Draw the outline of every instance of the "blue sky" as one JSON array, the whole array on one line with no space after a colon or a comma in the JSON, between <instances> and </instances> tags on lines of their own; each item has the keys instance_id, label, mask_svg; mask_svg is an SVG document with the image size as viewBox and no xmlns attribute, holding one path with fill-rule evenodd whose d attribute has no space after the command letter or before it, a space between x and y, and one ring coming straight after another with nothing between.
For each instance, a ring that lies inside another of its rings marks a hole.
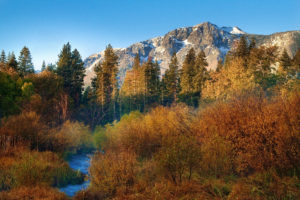
<instances>
[{"instance_id":1,"label":"blue sky","mask_svg":"<svg viewBox=\"0 0 300 200\"><path fill-rule=\"evenodd\" d=\"M103 50L107 44L111 44L115 47L126 47L133 43L165 34L169 31L179 27L192 26L207 21L211 22L219 26L237 26L246 32L250 33L267 34L290 30L300 30L300 0L294 0L204 0L107 0L0 0L0 50L4 49L6 52L13 51L18 55L24 45L28 46L32 54L34 64L36 69L40 68L43 60L55 63L63 44L70 42L73 48L77 48L80 52L83 59L92 54Z\"/></svg>"}]
</instances>

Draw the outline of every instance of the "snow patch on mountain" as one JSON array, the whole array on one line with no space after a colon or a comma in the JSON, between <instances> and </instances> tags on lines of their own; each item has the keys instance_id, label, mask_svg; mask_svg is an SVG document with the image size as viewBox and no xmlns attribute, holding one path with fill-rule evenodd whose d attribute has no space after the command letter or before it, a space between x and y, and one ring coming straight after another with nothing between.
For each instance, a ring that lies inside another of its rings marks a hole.
<instances>
[{"instance_id":1,"label":"snow patch on mountain","mask_svg":"<svg viewBox=\"0 0 300 200\"><path fill-rule=\"evenodd\" d=\"M236 35L247 34L239 28L237 27L221 27L221 30L225 31L232 34L238 34Z\"/></svg>"},{"instance_id":2,"label":"snow patch on mountain","mask_svg":"<svg viewBox=\"0 0 300 200\"><path fill-rule=\"evenodd\" d=\"M187 39L183 41L184 45L191 45L193 43L188 42L188 39Z\"/></svg>"}]
</instances>

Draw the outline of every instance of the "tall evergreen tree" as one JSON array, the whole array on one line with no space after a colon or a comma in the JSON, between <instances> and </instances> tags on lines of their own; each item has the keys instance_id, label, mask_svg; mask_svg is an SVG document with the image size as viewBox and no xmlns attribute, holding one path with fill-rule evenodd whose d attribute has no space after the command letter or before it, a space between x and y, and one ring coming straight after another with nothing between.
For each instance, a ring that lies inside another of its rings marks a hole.
<instances>
[{"instance_id":1,"label":"tall evergreen tree","mask_svg":"<svg viewBox=\"0 0 300 200\"><path fill-rule=\"evenodd\" d=\"M58 57L59 57L57 64L57 74L63 78L64 84L64 91L70 95L70 92L72 88L72 56L71 47L70 43L66 43L68 44L63 45L63 47Z\"/></svg>"},{"instance_id":2,"label":"tall evergreen tree","mask_svg":"<svg viewBox=\"0 0 300 200\"><path fill-rule=\"evenodd\" d=\"M114 119L117 119L117 109L118 87L117 77L118 69L118 61L117 63L118 58L116 54L115 54L111 45L108 45L105 51L104 56L104 61L96 67L95 71L96 73L96 78L93 83L96 91L97 101L100 105L102 110L102 115L106 115L106 121L110 121Z\"/></svg>"},{"instance_id":3,"label":"tall evergreen tree","mask_svg":"<svg viewBox=\"0 0 300 200\"><path fill-rule=\"evenodd\" d=\"M135 70L137 70L140 66L140 56L138 52L135 56L133 64L133 67L131 67Z\"/></svg>"},{"instance_id":4,"label":"tall evergreen tree","mask_svg":"<svg viewBox=\"0 0 300 200\"><path fill-rule=\"evenodd\" d=\"M56 72L56 67L57 69L56 65L55 65L51 63L49 64L47 64L46 69L47 71Z\"/></svg>"},{"instance_id":5,"label":"tall evergreen tree","mask_svg":"<svg viewBox=\"0 0 300 200\"><path fill-rule=\"evenodd\" d=\"M191 48L186 56L182 66L182 71L180 79L181 80L180 84L181 88L181 97L182 101L183 101L190 105L192 104L192 96L194 88L193 87L193 80L196 73L195 70L195 50L192 48Z\"/></svg>"},{"instance_id":6,"label":"tall evergreen tree","mask_svg":"<svg viewBox=\"0 0 300 200\"><path fill-rule=\"evenodd\" d=\"M277 48L278 47L274 46L269 47L261 46L262 47L252 49L250 56L247 58L247 62L246 63L244 59L240 59L241 64L243 64L247 63L247 67L254 75L255 82L260 85L264 89L266 89L270 87L276 83L275 78L274 80L274 75L272 72L272 65L276 62L277 58Z\"/></svg>"},{"instance_id":7,"label":"tall evergreen tree","mask_svg":"<svg viewBox=\"0 0 300 200\"><path fill-rule=\"evenodd\" d=\"M46 65L44 60L42 64L41 71L47 70L46 69Z\"/></svg>"},{"instance_id":8,"label":"tall evergreen tree","mask_svg":"<svg viewBox=\"0 0 300 200\"><path fill-rule=\"evenodd\" d=\"M7 60L6 59L5 51L3 50L2 50L0 58L0 63L5 64L6 64Z\"/></svg>"},{"instance_id":9,"label":"tall evergreen tree","mask_svg":"<svg viewBox=\"0 0 300 200\"><path fill-rule=\"evenodd\" d=\"M71 51L71 45L68 43L63 46L63 47L60 54L59 55L59 59L57 65L57 74L63 77L64 83L64 89L67 94L72 98L75 107L79 106L81 96L82 96L83 83L84 73L84 69L82 60L78 50Z\"/></svg>"},{"instance_id":10,"label":"tall evergreen tree","mask_svg":"<svg viewBox=\"0 0 300 200\"><path fill-rule=\"evenodd\" d=\"M203 86L205 81L208 77L208 73L206 68L208 65L207 61L206 60L206 56L204 52L205 51L200 51L196 58L195 65L195 76L193 79L193 86L194 92L196 95L196 96L200 95L202 87Z\"/></svg>"},{"instance_id":11,"label":"tall evergreen tree","mask_svg":"<svg viewBox=\"0 0 300 200\"><path fill-rule=\"evenodd\" d=\"M247 41L245 36L243 35L241 36L236 49L235 52L235 56L240 57L245 57L249 55L249 51Z\"/></svg>"},{"instance_id":12,"label":"tall evergreen tree","mask_svg":"<svg viewBox=\"0 0 300 200\"><path fill-rule=\"evenodd\" d=\"M285 48L284 50L279 60L280 60L280 64L279 71L285 74L288 74L289 72L289 68L291 67L292 63L292 61L287 52Z\"/></svg>"},{"instance_id":13,"label":"tall evergreen tree","mask_svg":"<svg viewBox=\"0 0 300 200\"><path fill-rule=\"evenodd\" d=\"M249 52L254 48L256 48L256 41L254 37L251 37L251 39L249 47Z\"/></svg>"},{"instance_id":14,"label":"tall evergreen tree","mask_svg":"<svg viewBox=\"0 0 300 200\"><path fill-rule=\"evenodd\" d=\"M170 102L171 104L174 100L175 102L177 101L180 85L180 79L179 75L178 62L177 58L176 53L174 53L171 59L171 61L169 65L169 69L167 69L163 78L163 83L165 86L165 91L163 87L162 92L163 90L165 94L162 95L165 96L168 98L170 98Z\"/></svg>"},{"instance_id":15,"label":"tall evergreen tree","mask_svg":"<svg viewBox=\"0 0 300 200\"><path fill-rule=\"evenodd\" d=\"M21 50L19 58L19 65L18 69L19 73L21 76L25 76L31 73L34 73L34 68L32 62L31 54L28 48L26 46Z\"/></svg>"},{"instance_id":16,"label":"tall evergreen tree","mask_svg":"<svg viewBox=\"0 0 300 200\"><path fill-rule=\"evenodd\" d=\"M143 66L144 70L145 90L144 96L145 100L144 103L146 107L146 105L150 105L153 103L158 101L159 96L160 82L159 78L160 74L159 64L157 62L153 63L152 59L150 56L148 60Z\"/></svg>"},{"instance_id":17,"label":"tall evergreen tree","mask_svg":"<svg viewBox=\"0 0 300 200\"><path fill-rule=\"evenodd\" d=\"M72 52L72 63L71 61L72 67L72 87L71 96L74 100L75 101L75 105L78 106L80 102L82 95L82 94L84 83L85 70L83 61L79 52L76 48Z\"/></svg>"},{"instance_id":18,"label":"tall evergreen tree","mask_svg":"<svg viewBox=\"0 0 300 200\"><path fill-rule=\"evenodd\" d=\"M14 52L13 51L10 55L9 53L7 64L8 67L14 69L16 71L18 71L18 63L15 56Z\"/></svg>"}]
</instances>

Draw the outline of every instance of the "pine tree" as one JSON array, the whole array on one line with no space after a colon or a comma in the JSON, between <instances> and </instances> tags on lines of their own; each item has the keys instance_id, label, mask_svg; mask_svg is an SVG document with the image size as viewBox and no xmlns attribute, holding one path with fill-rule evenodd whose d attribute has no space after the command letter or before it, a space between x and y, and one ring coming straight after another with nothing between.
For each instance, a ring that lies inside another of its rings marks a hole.
<instances>
[{"instance_id":1,"label":"pine tree","mask_svg":"<svg viewBox=\"0 0 300 200\"><path fill-rule=\"evenodd\" d=\"M140 65L140 57L139 53L137 53L134 59L133 66L132 68L135 70L139 69Z\"/></svg>"},{"instance_id":2,"label":"pine tree","mask_svg":"<svg viewBox=\"0 0 300 200\"><path fill-rule=\"evenodd\" d=\"M266 89L275 83L272 72L272 65L276 62L277 58L277 48L278 47L274 46L269 47L261 46L262 47L252 49L250 56L247 58L247 62L242 57L241 61L245 67L245 63L247 63L247 70L251 71L255 78L255 82L260 85L264 89Z\"/></svg>"},{"instance_id":3,"label":"pine tree","mask_svg":"<svg viewBox=\"0 0 300 200\"><path fill-rule=\"evenodd\" d=\"M100 105L102 110L102 115L105 115L107 121L110 121L114 119L117 119L117 109L118 87L117 77L118 69L117 63L118 58L116 54L115 54L111 45L108 45L105 51L104 56L104 61L95 68L96 76L96 78L93 83L96 91L95 91L97 99L97 101Z\"/></svg>"},{"instance_id":4,"label":"pine tree","mask_svg":"<svg viewBox=\"0 0 300 200\"><path fill-rule=\"evenodd\" d=\"M46 69L46 65L44 60L42 64L41 71L47 70Z\"/></svg>"},{"instance_id":5,"label":"pine tree","mask_svg":"<svg viewBox=\"0 0 300 200\"><path fill-rule=\"evenodd\" d=\"M63 78L64 82L64 90L69 94L71 90L72 84L72 56L71 47L70 43L66 43L68 44L63 45L63 47L58 57L59 57L57 64L57 74Z\"/></svg>"},{"instance_id":6,"label":"pine tree","mask_svg":"<svg viewBox=\"0 0 300 200\"><path fill-rule=\"evenodd\" d=\"M33 67L31 55L29 50L26 46L21 50L19 58L19 65L18 70L21 77L25 76L31 73L34 73L34 67Z\"/></svg>"},{"instance_id":7,"label":"pine tree","mask_svg":"<svg viewBox=\"0 0 300 200\"><path fill-rule=\"evenodd\" d=\"M63 48L59 56L59 60L57 64L57 74L63 77L64 83L64 89L65 91L72 99L75 107L79 106L81 97L82 95L83 83L83 79L85 75L84 73L85 71L82 60L80 54L76 48L72 52L71 49L71 45L68 43L63 46Z\"/></svg>"},{"instance_id":8,"label":"pine tree","mask_svg":"<svg viewBox=\"0 0 300 200\"><path fill-rule=\"evenodd\" d=\"M204 83L207 78L208 75L206 67L208 66L208 64L206 60L206 56L204 52L205 51L200 51L196 58L195 65L195 71L196 73L194 78L193 79L193 85L194 93L201 93L201 90Z\"/></svg>"},{"instance_id":9,"label":"pine tree","mask_svg":"<svg viewBox=\"0 0 300 200\"><path fill-rule=\"evenodd\" d=\"M193 87L193 80L196 73L195 70L195 50L192 48L191 48L185 58L184 63L183 61L182 71L180 79L181 80L180 84L181 88L181 97L182 101L187 103L189 105L193 104L192 103L192 96L194 88Z\"/></svg>"},{"instance_id":10,"label":"pine tree","mask_svg":"<svg viewBox=\"0 0 300 200\"><path fill-rule=\"evenodd\" d=\"M78 106L80 102L82 95L82 94L84 83L85 70L83 61L79 52L76 48L72 52L72 91L71 96L75 101L75 105Z\"/></svg>"},{"instance_id":11,"label":"pine tree","mask_svg":"<svg viewBox=\"0 0 300 200\"><path fill-rule=\"evenodd\" d=\"M240 57L245 57L249 55L248 47L246 38L243 34L240 38L240 39L238 43L237 49L235 51L235 56Z\"/></svg>"},{"instance_id":12,"label":"pine tree","mask_svg":"<svg viewBox=\"0 0 300 200\"><path fill-rule=\"evenodd\" d=\"M56 72L56 67L57 69L56 65L55 65L51 63L46 66L46 70L52 72Z\"/></svg>"},{"instance_id":13,"label":"pine tree","mask_svg":"<svg viewBox=\"0 0 300 200\"><path fill-rule=\"evenodd\" d=\"M162 85L163 83L163 86L162 91L166 94L162 95L165 96L170 99L169 103L172 103L174 100L175 102L177 101L180 85L179 73L178 66L178 62L177 58L176 53L174 53L171 59L171 61L169 65L169 69L167 69L163 78Z\"/></svg>"},{"instance_id":14,"label":"pine tree","mask_svg":"<svg viewBox=\"0 0 300 200\"><path fill-rule=\"evenodd\" d=\"M282 73L286 75L289 73L289 68L291 67L292 63L292 61L287 52L285 48L284 50L279 60L280 60L280 65L279 69L278 69L280 73Z\"/></svg>"},{"instance_id":15,"label":"pine tree","mask_svg":"<svg viewBox=\"0 0 300 200\"><path fill-rule=\"evenodd\" d=\"M145 105L143 106L150 105L153 103L158 101L160 85L160 79L159 81L160 72L159 65L157 62L153 63L152 59L150 56L148 60L143 66L144 71L145 89L144 96L145 100L144 103Z\"/></svg>"},{"instance_id":16,"label":"pine tree","mask_svg":"<svg viewBox=\"0 0 300 200\"><path fill-rule=\"evenodd\" d=\"M14 52L13 51L10 55L9 53L7 64L8 67L14 69L16 71L18 71L18 63L15 56Z\"/></svg>"},{"instance_id":17,"label":"pine tree","mask_svg":"<svg viewBox=\"0 0 300 200\"><path fill-rule=\"evenodd\" d=\"M5 51L3 50L2 50L0 58L0 63L5 64L6 64L7 60L6 59Z\"/></svg>"},{"instance_id":18,"label":"pine tree","mask_svg":"<svg viewBox=\"0 0 300 200\"><path fill-rule=\"evenodd\" d=\"M249 47L249 52L254 48L256 48L256 41L254 37L251 37L251 39Z\"/></svg>"},{"instance_id":19,"label":"pine tree","mask_svg":"<svg viewBox=\"0 0 300 200\"><path fill-rule=\"evenodd\" d=\"M204 83L208 78L208 73L206 68L208 65L204 51L200 51L196 58L195 64L194 68L196 73L193 79L193 90L194 88L193 95L193 104L196 108L198 106L198 102L201 96L201 93Z\"/></svg>"}]
</instances>

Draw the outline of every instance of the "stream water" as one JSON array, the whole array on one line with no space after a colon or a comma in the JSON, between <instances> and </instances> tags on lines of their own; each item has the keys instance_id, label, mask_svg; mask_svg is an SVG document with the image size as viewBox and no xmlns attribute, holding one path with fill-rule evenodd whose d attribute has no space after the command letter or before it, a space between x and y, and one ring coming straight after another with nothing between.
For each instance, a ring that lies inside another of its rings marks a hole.
<instances>
[{"instance_id":1,"label":"stream water","mask_svg":"<svg viewBox=\"0 0 300 200\"><path fill-rule=\"evenodd\" d=\"M71 168L78 170L85 174L88 174L88 169L90 165L90 154L80 154L78 155L74 155L70 158L68 162ZM85 189L89 186L89 181L87 180L82 183L83 184L75 185L67 185L66 187L60 188L58 189L62 192L69 196L73 196L79 191Z\"/></svg>"}]
</instances>

